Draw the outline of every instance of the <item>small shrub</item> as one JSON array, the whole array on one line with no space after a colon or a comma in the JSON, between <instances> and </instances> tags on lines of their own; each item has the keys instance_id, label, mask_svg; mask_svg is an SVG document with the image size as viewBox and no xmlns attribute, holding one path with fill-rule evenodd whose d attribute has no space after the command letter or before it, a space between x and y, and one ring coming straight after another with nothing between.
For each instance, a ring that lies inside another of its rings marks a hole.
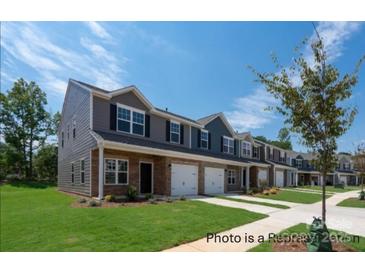
<instances>
[{"instance_id":1,"label":"small shrub","mask_svg":"<svg viewBox=\"0 0 365 274\"><path fill-rule=\"evenodd\" d=\"M253 195L254 193L252 189L250 189L247 191L247 195Z\"/></svg>"},{"instance_id":2,"label":"small shrub","mask_svg":"<svg viewBox=\"0 0 365 274\"><path fill-rule=\"evenodd\" d=\"M95 200L90 200L88 204L90 208L91 207L97 207L101 205L101 203Z\"/></svg>"},{"instance_id":3,"label":"small shrub","mask_svg":"<svg viewBox=\"0 0 365 274\"><path fill-rule=\"evenodd\" d=\"M365 200L365 191L361 191L360 194L359 199L361 200Z\"/></svg>"},{"instance_id":4,"label":"small shrub","mask_svg":"<svg viewBox=\"0 0 365 274\"><path fill-rule=\"evenodd\" d=\"M137 197L138 193L137 194L137 190L135 186L129 186L128 189L127 193L127 197L129 201L135 201Z\"/></svg>"},{"instance_id":5,"label":"small shrub","mask_svg":"<svg viewBox=\"0 0 365 274\"><path fill-rule=\"evenodd\" d=\"M157 204L157 203L156 199L151 198L147 201L151 204Z\"/></svg>"},{"instance_id":6,"label":"small shrub","mask_svg":"<svg viewBox=\"0 0 365 274\"><path fill-rule=\"evenodd\" d=\"M81 204L85 203L88 201L84 198L81 198L77 201Z\"/></svg>"},{"instance_id":7,"label":"small shrub","mask_svg":"<svg viewBox=\"0 0 365 274\"><path fill-rule=\"evenodd\" d=\"M168 203L172 203L173 201L170 197L166 199L167 204Z\"/></svg>"},{"instance_id":8,"label":"small shrub","mask_svg":"<svg viewBox=\"0 0 365 274\"><path fill-rule=\"evenodd\" d=\"M185 201L186 199L186 197L185 196L181 196L180 199L181 201Z\"/></svg>"},{"instance_id":9,"label":"small shrub","mask_svg":"<svg viewBox=\"0 0 365 274\"><path fill-rule=\"evenodd\" d=\"M270 191L269 190L265 190L264 189L263 194L268 196L270 193Z\"/></svg>"},{"instance_id":10,"label":"small shrub","mask_svg":"<svg viewBox=\"0 0 365 274\"><path fill-rule=\"evenodd\" d=\"M154 198L153 194L149 193L147 194L145 194L145 199L148 200L153 199Z\"/></svg>"},{"instance_id":11,"label":"small shrub","mask_svg":"<svg viewBox=\"0 0 365 274\"><path fill-rule=\"evenodd\" d=\"M106 195L104 198L105 201L108 202L114 202L116 199L114 195Z\"/></svg>"},{"instance_id":12,"label":"small shrub","mask_svg":"<svg viewBox=\"0 0 365 274\"><path fill-rule=\"evenodd\" d=\"M278 189L272 188L269 190L270 195L271 194L277 194L278 191L276 190Z\"/></svg>"}]
</instances>

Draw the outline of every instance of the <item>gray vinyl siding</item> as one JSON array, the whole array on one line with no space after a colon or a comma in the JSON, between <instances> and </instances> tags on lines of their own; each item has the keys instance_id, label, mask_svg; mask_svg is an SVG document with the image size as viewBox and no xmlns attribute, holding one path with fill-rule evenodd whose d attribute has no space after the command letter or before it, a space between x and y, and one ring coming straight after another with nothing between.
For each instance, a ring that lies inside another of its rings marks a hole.
<instances>
[{"instance_id":1,"label":"gray vinyl siding","mask_svg":"<svg viewBox=\"0 0 365 274\"><path fill-rule=\"evenodd\" d=\"M58 186L60 190L88 195L90 195L91 169L90 149L96 146L96 142L89 132L90 126L90 95L89 91L78 86L71 82L70 81L68 91L66 95L60 126L58 140L59 140L58 165ZM80 164L80 160L85 159L85 183L81 185ZM74 162L74 185L71 181L71 163ZM74 118L76 122L76 137L74 140L72 130ZM64 146L62 149L61 140L62 130L64 133ZM67 126L70 126L69 139L67 135Z\"/></svg>"},{"instance_id":2,"label":"gray vinyl siding","mask_svg":"<svg viewBox=\"0 0 365 274\"><path fill-rule=\"evenodd\" d=\"M125 94L114 97L110 100L94 96L93 101L93 129L116 134L126 135L130 135L130 134L110 129L110 104L113 103L115 104L118 103L142 110L146 112L146 114L150 115L150 137L145 137L136 135L132 135L133 137L140 138L148 138L149 140L161 143L168 143L166 140L166 121L167 119L150 113L144 104L131 92ZM184 126L184 144L175 144L173 145L180 146L190 147L190 126L185 124L180 123Z\"/></svg>"}]
</instances>

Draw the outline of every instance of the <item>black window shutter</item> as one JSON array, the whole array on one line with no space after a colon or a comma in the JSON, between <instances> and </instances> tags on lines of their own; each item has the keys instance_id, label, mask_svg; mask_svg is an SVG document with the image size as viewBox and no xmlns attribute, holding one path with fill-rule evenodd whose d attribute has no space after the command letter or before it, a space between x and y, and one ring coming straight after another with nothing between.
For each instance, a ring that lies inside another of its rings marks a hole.
<instances>
[{"instance_id":1,"label":"black window shutter","mask_svg":"<svg viewBox=\"0 0 365 274\"><path fill-rule=\"evenodd\" d=\"M211 147L211 134L209 131L208 136L208 148L210 151Z\"/></svg>"},{"instance_id":2,"label":"black window shutter","mask_svg":"<svg viewBox=\"0 0 365 274\"><path fill-rule=\"evenodd\" d=\"M237 140L234 140L234 155L238 154L237 153Z\"/></svg>"},{"instance_id":3,"label":"black window shutter","mask_svg":"<svg viewBox=\"0 0 365 274\"><path fill-rule=\"evenodd\" d=\"M116 130L117 116L117 106L114 104L110 104L110 129L115 131Z\"/></svg>"},{"instance_id":4,"label":"black window shutter","mask_svg":"<svg viewBox=\"0 0 365 274\"><path fill-rule=\"evenodd\" d=\"M170 142L170 121L168 120L166 120L166 141L169 142Z\"/></svg>"},{"instance_id":5,"label":"black window shutter","mask_svg":"<svg viewBox=\"0 0 365 274\"><path fill-rule=\"evenodd\" d=\"M184 144L184 125L180 124L180 144Z\"/></svg>"},{"instance_id":6,"label":"black window shutter","mask_svg":"<svg viewBox=\"0 0 365 274\"><path fill-rule=\"evenodd\" d=\"M223 152L223 138L225 137L221 136L221 152Z\"/></svg>"},{"instance_id":7,"label":"black window shutter","mask_svg":"<svg viewBox=\"0 0 365 274\"><path fill-rule=\"evenodd\" d=\"M145 118L145 137L150 137L150 115L147 115L146 113Z\"/></svg>"},{"instance_id":8,"label":"black window shutter","mask_svg":"<svg viewBox=\"0 0 365 274\"><path fill-rule=\"evenodd\" d=\"M197 140L197 147L199 147L200 149L201 145L201 131L202 130L198 129Z\"/></svg>"}]
</instances>

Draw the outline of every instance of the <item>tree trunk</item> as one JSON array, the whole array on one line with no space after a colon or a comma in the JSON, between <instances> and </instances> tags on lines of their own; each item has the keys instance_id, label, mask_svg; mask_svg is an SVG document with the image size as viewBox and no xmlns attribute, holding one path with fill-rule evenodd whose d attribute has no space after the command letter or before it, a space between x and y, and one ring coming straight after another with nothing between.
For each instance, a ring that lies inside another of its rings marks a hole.
<instances>
[{"instance_id":1,"label":"tree trunk","mask_svg":"<svg viewBox=\"0 0 365 274\"><path fill-rule=\"evenodd\" d=\"M33 155L33 141L31 138L30 142L29 153L29 176L31 180L33 177L33 165L32 161Z\"/></svg>"},{"instance_id":2,"label":"tree trunk","mask_svg":"<svg viewBox=\"0 0 365 274\"><path fill-rule=\"evenodd\" d=\"M322 175L323 176L322 185L322 219L324 225L326 222L326 179L327 173L325 170Z\"/></svg>"}]
</instances>

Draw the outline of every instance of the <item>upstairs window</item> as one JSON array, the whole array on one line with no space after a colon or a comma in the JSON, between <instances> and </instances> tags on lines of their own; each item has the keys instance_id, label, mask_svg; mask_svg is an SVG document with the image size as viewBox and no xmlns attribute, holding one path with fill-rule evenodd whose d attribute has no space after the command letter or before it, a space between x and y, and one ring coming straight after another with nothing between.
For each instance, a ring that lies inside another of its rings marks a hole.
<instances>
[{"instance_id":1,"label":"upstairs window","mask_svg":"<svg viewBox=\"0 0 365 274\"><path fill-rule=\"evenodd\" d=\"M236 174L235 170L228 170L228 183L229 185L233 185L236 184Z\"/></svg>"},{"instance_id":2,"label":"upstairs window","mask_svg":"<svg viewBox=\"0 0 365 274\"><path fill-rule=\"evenodd\" d=\"M253 149L253 158L259 158L259 148L254 146Z\"/></svg>"},{"instance_id":3,"label":"upstairs window","mask_svg":"<svg viewBox=\"0 0 365 274\"><path fill-rule=\"evenodd\" d=\"M73 185L75 181L74 172L74 164L72 161L71 166L71 182Z\"/></svg>"},{"instance_id":4,"label":"upstairs window","mask_svg":"<svg viewBox=\"0 0 365 274\"><path fill-rule=\"evenodd\" d=\"M273 158L273 152L270 146L269 149L269 159L272 160L273 160L274 156Z\"/></svg>"},{"instance_id":5,"label":"upstairs window","mask_svg":"<svg viewBox=\"0 0 365 274\"><path fill-rule=\"evenodd\" d=\"M223 139L223 151L224 153L233 154L234 152L234 140L235 139L231 138L224 136Z\"/></svg>"},{"instance_id":6,"label":"upstairs window","mask_svg":"<svg viewBox=\"0 0 365 274\"><path fill-rule=\"evenodd\" d=\"M116 184L127 185L128 183L128 161L126 160L109 159L105 159L105 184Z\"/></svg>"},{"instance_id":7,"label":"upstairs window","mask_svg":"<svg viewBox=\"0 0 365 274\"><path fill-rule=\"evenodd\" d=\"M145 120L145 116L144 112L140 111L124 106L118 106L117 111L117 125L118 131L144 136Z\"/></svg>"},{"instance_id":8,"label":"upstairs window","mask_svg":"<svg viewBox=\"0 0 365 274\"><path fill-rule=\"evenodd\" d=\"M350 163L344 163L344 168L345 170L349 170L350 168Z\"/></svg>"},{"instance_id":9,"label":"upstairs window","mask_svg":"<svg viewBox=\"0 0 365 274\"><path fill-rule=\"evenodd\" d=\"M80 181L83 185L85 182L85 161L86 160L82 159L80 161Z\"/></svg>"},{"instance_id":10,"label":"upstairs window","mask_svg":"<svg viewBox=\"0 0 365 274\"><path fill-rule=\"evenodd\" d=\"M73 120L73 137L75 140L76 136L76 120Z\"/></svg>"},{"instance_id":11,"label":"upstairs window","mask_svg":"<svg viewBox=\"0 0 365 274\"><path fill-rule=\"evenodd\" d=\"M201 130L201 148L208 149L209 135L208 131L204 130Z\"/></svg>"},{"instance_id":12,"label":"upstairs window","mask_svg":"<svg viewBox=\"0 0 365 274\"><path fill-rule=\"evenodd\" d=\"M245 157L251 157L251 143L244 141L242 141L242 156Z\"/></svg>"},{"instance_id":13,"label":"upstairs window","mask_svg":"<svg viewBox=\"0 0 365 274\"><path fill-rule=\"evenodd\" d=\"M174 143L180 143L180 124L176 122L171 121L170 124L170 141Z\"/></svg>"},{"instance_id":14,"label":"upstairs window","mask_svg":"<svg viewBox=\"0 0 365 274\"><path fill-rule=\"evenodd\" d=\"M297 159L296 162L297 162L297 166L298 168L302 168L302 160L301 159Z\"/></svg>"}]
</instances>

